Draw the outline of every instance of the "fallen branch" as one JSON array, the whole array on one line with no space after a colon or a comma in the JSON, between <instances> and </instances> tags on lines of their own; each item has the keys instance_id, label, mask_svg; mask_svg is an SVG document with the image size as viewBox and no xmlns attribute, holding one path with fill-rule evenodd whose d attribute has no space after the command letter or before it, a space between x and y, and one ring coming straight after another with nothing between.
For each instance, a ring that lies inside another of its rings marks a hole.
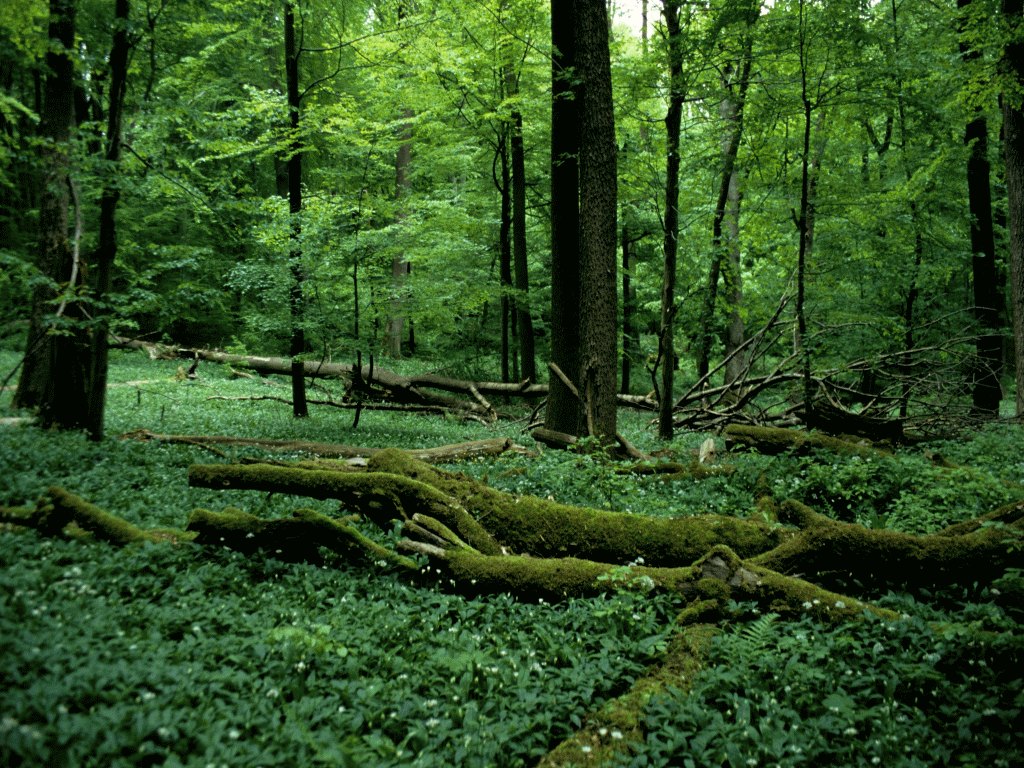
<instances>
[{"instance_id":1,"label":"fallen branch","mask_svg":"<svg viewBox=\"0 0 1024 768\"><path fill-rule=\"evenodd\" d=\"M338 444L291 440L281 440L225 436L160 434L140 429L121 435L121 439L150 440L159 442L189 444L202 446L225 445L255 447L273 451L303 453L326 458L368 458L386 449ZM477 458L497 456L507 452L530 454L529 450L507 438L493 438L422 449L410 449L405 452L417 460L429 463L445 463L472 460Z\"/></svg>"}]
</instances>

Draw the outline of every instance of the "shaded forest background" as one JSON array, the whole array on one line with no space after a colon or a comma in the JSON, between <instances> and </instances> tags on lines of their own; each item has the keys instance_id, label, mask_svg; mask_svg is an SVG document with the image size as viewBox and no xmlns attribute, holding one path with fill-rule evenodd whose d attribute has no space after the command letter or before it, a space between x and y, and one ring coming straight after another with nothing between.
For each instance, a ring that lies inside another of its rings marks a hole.
<instances>
[{"instance_id":1,"label":"shaded forest background","mask_svg":"<svg viewBox=\"0 0 1024 768\"><path fill-rule=\"evenodd\" d=\"M560 221L551 191L561 160L552 150L552 105L580 83L572 68L552 77L551 15L544 4L525 2L171 2L17 2L0 11L2 206L0 210L0 305L5 306L4 337L37 342L104 333L308 361L354 361L359 353L415 358L437 372L469 379L546 380L558 323L552 316L552 221ZM692 4L612 4L608 26L617 162L617 355L618 387L662 405L661 433L689 423L679 415L680 393L736 384L712 409L742 398L747 420L788 419L839 408L936 431L969 416L995 416L1015 368L1013 228L1019 206L1010 205L1021 88L1012 53L1020 43L1020 9L1008 2L784 2L763 6L744 0ZM105 363L98 356L83 375L93 388ZM750 413L751 390L769 392ZM47 246L48 230L64 238Z\"/></svg>"}]
</instances>

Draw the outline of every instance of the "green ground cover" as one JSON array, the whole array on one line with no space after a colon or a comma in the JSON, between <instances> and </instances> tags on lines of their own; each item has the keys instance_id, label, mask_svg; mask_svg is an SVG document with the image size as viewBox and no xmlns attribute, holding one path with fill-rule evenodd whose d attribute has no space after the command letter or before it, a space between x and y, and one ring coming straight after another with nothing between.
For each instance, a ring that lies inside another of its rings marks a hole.
<instances>
[{"instance_id":1,"label":"green ground cover","mask_svg":"<svg viewBox=\"0 0 1024 768\"><path fill-rule=\"evenodd\" d=\"M0 764L35 766L210 765L529 766L655 663L670 634L677 605L623 593L553 605L525 603L506 596L473 599L408 585L389 572L283 563L216 549L161 545L117 549L101 543L45 539L33 532L0 530ZM1020 573L994 585L965 585L945 595L879 595L877 601L908 616L898 624L875 621L829 627L811 621L783 622L736 605L737 621L722 632L691 693L672 689L645 704L645 738L621 765L985 765L1019 765L1024 755L1015 724L1023 705L1020 667L1007 666L1021 618ZM425 447L502 434L530 443L517 422L488 426L445 418L366 411L354 431L351 412L318 408L309 420L295 421L281 402L210 398L287 395L287 387L270 379L230 379L226 369L204 365L198 381L176 381L177 364L118 351L112 361L107 441L94 445L80 435L42 432L30 426L0 426L0 505L31 504L50 485L59 485L140 525L181 527L192 508L234 506L272 517L306 505L334 514L337 504L244 492L215 492L186 486L188 464L222 460L203 447L116 439L116 435L142 428L159 432L304 439L370 446ZM917 448L875 460L829 456L726 456L735 473L697 481L616 474L604 458L543 451L536 457L511 456L459 466L501 489L646 514L755 513L754 497L766 489L811 503L821 512L873 526L928 533L1024 496L1019 428L1002 425L965 439L929 445L957 467L941 467ZM626 415L624 432L642 448L658 448L644 415ZM680 458L700 443L703 435L682 435L666 448ZM221 448L233 459L264 455L252 448ZM18 355L0 351L0 371L12 368ZM980 631L1001 639L980 649ZM10 391L0 393L0 409L7 415Z\"/></svg>"}]
</instances>

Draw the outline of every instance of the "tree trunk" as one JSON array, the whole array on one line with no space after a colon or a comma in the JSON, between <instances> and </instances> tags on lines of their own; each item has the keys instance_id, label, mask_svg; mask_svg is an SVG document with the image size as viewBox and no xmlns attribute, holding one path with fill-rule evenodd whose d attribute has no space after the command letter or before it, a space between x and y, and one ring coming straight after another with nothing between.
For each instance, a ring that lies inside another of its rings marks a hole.
<instances>
[{"instance_id":1,"label":"tree trunk","mask_svg":"<svg viewBox=\"0 0 1024 768\"><path fill-rule=\"evenodd\" d=\"M580 99L576 55L576 34L574 18L574 3L561 0L553 0L551 6L552 46L551 175L551 360L578 386L580 363L580 310L579 197ZM567 386L556 377L551 377L549 398L545 414L545 425L548 429L575 435L583 434L583 405Z\"/></svg>"},{"instance_id":2,"label":"tree trunk","mask_svg":"<svg viewBox=\"0 0 1024 768\"><path fill-rule=\"evenodd\" d=\"M1001 301L998 288L991 194L987 119L978 109L965 127L964 142L969 151L967 163L967 182L970 217L971 266L974 307L974 314L979 326L976 344L977 360L972 390L973 407L977 413L997 417L1001 398L1002 339L999 334ZM978 59L980 54L961 38L959 46L961 55L967 64ZM958 0L957 4L961 12L970 5L971 0Z\"/></svg>"},{"instance_id":3,"label":"tree trunk","mask_svg":"<svg viewBox=\"0 0 1024 768\"><path fill-rule=\"evenodd\" d=\"M1024 42L1021 37L1024 6L1023 0L1002 0L1003 22L1008 26L1005 39L1009 41L1004 51L1002 66L1008 85L1002 96L1003 110L1005 173L1007 186L1011 292L1013 308L1013 330L1015 355L1016 413L1017 419L1024 419L1024 95Z\"/></svg>"},{"instance_id":4,"label":"tree trunk","mask_svg":"<svg viewBox=\"0 0 1024 768\"><path fill-rule=\"evenodd\" d=\"M633 365L641 358L639 338L639 330L636 326L635 316L636 310L636 290L632 284L633 245L639 238L634 238L628 224L623 224L621 234L622 282L622 351L620 386L620 394L629 395L631 388L631 373Z\"/></svg>"},{"instance_id":5,"label":"tree trunk","mask_svg":"<svg viewBox=\"0 0 1024 768\"><path fill-rule=\"evenodd\" d=\"M534 332L529 300L529 283L526 232L526 199L525 154L523 140L523 120L521 112L516 107L511 114L511 140L512 260L514 265L516 330L518 337L522 378L533 382L537 379L534 345ZM517 79L509 66L506 76L509 95L515 97L518 93Z\"/></svg>"},{"instance_id":6,"label":"tree trunk","mask_svg":"<svg viewBox=\"0 0 1024 768\"><path fill-rule=\"evenodd\" d=\"M605 0L577 0L576 16L577 71L581 77L580 206L580 376L580 392L584 402L587 433L605 443L614 443L617 427L617 222L617 160L608 33L608 15Z\"/></svg>"},{"instance_id":7,"label":"tree trunk","mask_svg":"<svg viewBox=\"0 0 1024 768\"><path fill-rule=\"evenodd\" d=\"M287 165L289 210L291 222L289 261L292 281L290 289L290 307L292 330L289 353L292 357L291 374L293 417L300 418L308 416L303 365L299 358L306 350L304 326L304 272L302 267L301 234L302 190L302 149L299 137L301 101L299 90L299 52L295 35L294 2L286 0L285 9L285 45L287 92L290 125L292 137Z\"/></svg>"},{"instance_id":8,"label":"tree trunk","mask_svg":"<svg viewBox=\"0 0 1024 768\"><path fill-rule=\"evenodd\" d=\"M663 249L664 258L661 297L661 317L658 340L659 346L657 358L661 366L661 387L659 402L659 437L665 440L672 439L674 428L674 389L675 355L674 332L676 305L675 289L677 266L679 173L680 167L679 144L683 101L682 62L678 0L665 0L664 13L668 38L669 74L669 104L665 120L666 132L666 190Z\"/></svg>"},{"instance_id":9,"label":"tree trunk","mask_svg":"<svg viewBox=\"0 0 1024 768\"><path fill-rule=\"evenodd\" d=\"M732 71L726 73L724 85L726 94L720 106L720 113L726 128L722 148L722 170L719 186L719 192L712 224L712 260L701 314L698 341L697 370L698 379L707 376L714 331L719 276L724 272L730 274L734 292L735 281L739 274L738 269L734 270L729 262L732 257L732 242L726 244L723 232L730 209L734 206L738 216L738 183L736 171L736 161L742 136L744 107L752 58L752 35L748 34L743 58L740 64L738 92L734 99L731 94L732 84L727 80ZM734 220L732 224L738 228L738 221Z\"/></svg>"},{"instance_id":10,"label":"tree trunk","mask_svg":"<svg viewBox=\"0 0 1024 768\"><path fill-rule=\"evenodd\" d=\"M727 385L738 381L748 368L748 356L742 349L746 337L745 326L741 310L743 298L743 288L739 222L741 202L741 194L739 186L739 175L734 168L729 185L725 225L726 231L726 250L723 273L723 286L726 296L728 315L724 350L726 358L724 380Z\"/></svg>"},{"instance_id":11,"label":"tree trunk","mask_svg":"<svg viewBox=\"0 0 1024 768\"><path fill-rule=\"evenodd\" d=\"M109 325L100 306L111 286L112 269L117 255L116 211L120 196L120 188L116 174L120 173L121 125L127 78L128 53L131 46L128 34L130 7L129 0L116 0L114 14L114 31L109 63L110 70L105 158L112 176L105 184L101 195L98 244L95 260L95 279L94 292L97 302L97 325L93 332L91 368L89 379L89 405L87 429L91 439L100 441L103 437L108 361L108 339Z\"/></svg>"},{"instance_id":12,"label":"tree trunk","mask_svg":"<svg viewBox=\"0 0 1024 768\"><path fill-rule=\"evenodd\" d=\"M51 0L48 32L51 45L46 55L47 73L45 78L40 130L43 141L42 158L44 176L39 206L39 237L38 264L40 273L53 282L48 285L40 281L33 292L30 325L21 375L14 400L17 407L38 409L41 425L65 429L79 429L88 426L89 400L87 388L91 340L82 325L85 318L75 295L83 283L84 268L78 248L81 214L70 176L70 143L74 114L74 92L75 68L71 53L74 49L76 3L72 0ZM69 208L75 196L76 223L74 244L68 239ZM64 297L53 315L50 308L62 292ZM56 296L51 288L54 283L59 288Z\"/></svg>"},{"instance_id":13,"label":"tree trunk","mask_svg":"<svg viewBox=\"0 0 1024 768\"><path fill-rule=\"evenodd\" d=\"M512 315L513 305L512 298L513 284L512 280L511 213L511 174L508 147L508 127L503 125L497 152L497 159L500 164L501 177L498 183L500 198L499 255L500 303L501 321L501 346L500 355L501 381L506 382L512 381L510 338L515 320Z\"/></svg>"}]
</instances>

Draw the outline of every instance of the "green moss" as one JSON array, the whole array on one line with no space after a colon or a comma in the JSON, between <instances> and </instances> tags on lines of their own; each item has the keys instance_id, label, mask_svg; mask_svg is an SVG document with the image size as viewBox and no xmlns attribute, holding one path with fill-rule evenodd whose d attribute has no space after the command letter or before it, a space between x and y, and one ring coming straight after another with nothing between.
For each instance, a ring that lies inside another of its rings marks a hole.
<instances>
[{"instance_id":1,"label":"green moss","mask_svg":"<svg viewBox=\"0 0 1024 768\"><path fill-rule=\"evenodd\" d=\"M463 507L437 487L409 476L381 470L352 473L257 464L253 465L192 465L189 469L189 483L194 486L222 489L232 488L291 494L320 499L337 499L348 509L363 515L383 529L389 530L393 520L409 519L420 512L441 521L480 552L499 553L500 545ZM406 455L396 451L385 451L380 455L389 454Z\"/></svg>"},{"instance_id":2,"label":"green moss","mask_svg":"<svg viewBox=\"0 0 1024 768\"><path fill-rule=\"evenodd\" d=\"M814 449L824 449L845 455L872 456L887 456L892 454L872 445L866 440L856 442L833 437L815 432L807 432L782 428L731 424L725 428L724 433L727 443L743 445L753 448L763 454L771 455L783 453L788 451L803 452Z\"/></svg>"},{"instance_id":3,"label":"green moss","mask_svg":"<svg viewBox=\"0 0 1024 768\"><path fill-rule=\"evenodd\" d=\"M59 487L50 487L47 492L51 509L47 514L48 519L44 527L50 529L58 525L62 528L72 522L98 539L121 545L156 540L151 533L107 512L77 496Z\"/></svg>"},{"instance_id":4,"label":"green moss","mask_svg":"<svg viewBox=\"0 0 1024 768\"><path fill-rule=\"evenodd\" d=\"M601 562L622 563L642 559L647 565L667 567L688 565L716 544L724 542L745 557L774 548L786 537L785 532L764 522L724 516L657 518L571 506L532 496L512 496L460 475L446 473L397 451L384 451L370 459L370 469L376 472L398 473L434 487L447 496L457 500L502 544L512 551L542 557L559 557L570 555Z\"/></svg>"},{"instance_id":5,"label":"green moss","mask_svg":"<svg viewBox=\"0 0 1024 768\"><path fill-rule=\"evenodd\" d=\"M629 750L630 745L643 739L645 728L645 709L651 698L664 692L669 688L679 691L687 691L703 665L718 629L707 624L696 624L685 628L672 639L662 662L636 681L625 694L608 702L599 710L588 717L586 726L561 743L540 761L537 768L567 768L571 766L602 766Z\"/></svg>"}]
</instances>

